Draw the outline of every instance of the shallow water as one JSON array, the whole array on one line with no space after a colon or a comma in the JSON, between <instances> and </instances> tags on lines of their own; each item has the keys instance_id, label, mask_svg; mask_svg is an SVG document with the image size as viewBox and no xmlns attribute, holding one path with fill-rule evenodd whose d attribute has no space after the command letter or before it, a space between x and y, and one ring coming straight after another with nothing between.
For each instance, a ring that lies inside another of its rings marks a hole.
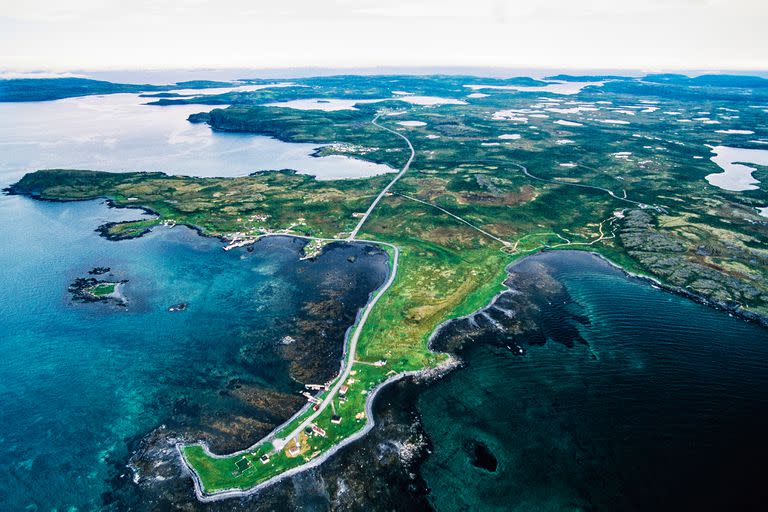
<instances>
[{"instance_id":1,"label":"shallow water","mask_svg":"<svg viewBox=\"0 0 768 512\"><path fill-rule=\"evenodd\" d=\"M487 329L459 352L468 365L423 391L417 406L433 444L433 451L421 470L431 490L430 499L437 510L709 510L720 507L753 507L765 497L761 466L768 452L764 439L768 423L768 330L633 280L590 255L572 252L543 254L525 261L514 270L534 276L534 281L554 283L546 294L523 285L515 287L536 303L529 310L517 310L519 325L535 322L538 332L515 335ZM499 463L495 472L473 465L474 443L484 443ZM517 357L506 347L519 343L528 353Z\"/></svg>"},{"instance_id":2,"label":"shallow water","mask_svg":"<svg viewBox=\"0 0 768 512\"><path fill-rule=\"evenodd\" d=\"M290 378L290 362L278 341L289 333L308 351L323 349L312 368L318 376L338 371L343 331L353 320L355 310L385 278L386 255L367 253L363 245L341 245L315 261L298 261L303 241L281 237L260 241L252 252L243 249L224 252L220 241L201 237L185 227L155 229L150 235L134 240L110 243L92 230L102 222L138 216L140 212L110 209L98 200L84 203L47 203L16 196L4 196L0 202L0 353L0 442L6 455L0 461L0 510L69 508L88 510L99 508L114 463L128 458L126 442L168 421L181 419L187 430L205 429L213 418L227 426L231 415L241 414L270 422L286 411L269 414L227 395L234 383L247 383L256 389L294 394L300 386ZM66 286L98 265L111 267L114 279L128 279L124 292L128 306L71 303ZM306 308L332 297L345 305L331 323L322 324L329 340L302 339L297 319L307 319ZM188 311L171 313L166 308L181 302L189 303ZM117 467L127 473L124 462Z\"/></svg>"},{"instance_id":3,"label":"shallow water","mask_svg":"<svg viewBox=\"0 0 768 512\"><path fill-rule=\"evenodd\" d=\"M218 240L203 238L187 228L157 228L144 238L116 243L100 238L93 230L104 222L142 217L141 211L108 209L101 201L74 203L37 202L24 197L0 195L0 389L0 440L7 454L0 462L0 510L98 509L116 471L127 473L128 443L167 421L183 432L217 432L216 424L238 428L233 416L242 415L237 439L250 440L289 413L298 384L290 376L319 377L337 371L343 332L372 289L384 280L387 257L359 246L337 246L316 261L298 261L302 242L278 237L257 243L252 253L242 249L224 253ZM0 188L9 185L29 170L54 167L108 170L160 170L175 174L240 175L263 168L294 168L329 178L375 174L390 168L339 156L320 158L309 157L316 145L284 143L267 137L214 133L207 126L188 123L185 118L201 106L152 107L133 93L34 103L0 104ZM126 279L127 308L106 304L72 304L66 287L97 265L112 267L113 279ZM266 411L253 405L268 393L287 393L280 411ZM319 325L306 308L321 312L330 301L338 305L331 320ZM168 306L188 301L188 311L168 313ZM277 343L288 333L298 339L290 348Z\"/></svg>"},{"instance_id":4,"label":"shallow water","mask_svg":"<svg viewBox=\"0 0 768 512\"><path fill-rule=\"evenodd\" d=\"M102 203L44 203L0 195L0 407L0 439L7 455L0 461L0 510L97 509L113 475L113 463L128 457L126 441L182 415L189 429L233 410L253 417L254 411L221 396L233 382L249 382L275 392L295 392L289 359L275 343L308 313L304 306L345 283L348 309L384 279L380 266L353 248L338 248L324 261L298 263L299 242L276 238L260 244L252 254L243 249L224 253L218 241L200 237L185 228L159 229L141 239L116 243L99 238L92 230L103 222L142 215L137 211L107 209ZM741 490L753 491L761 474L748 470L765 456L768 338L764 330L627 278L586 255L540 255L551 276L568 290L556 309L546 296L530 296L541 308L532 318L542 332L528 339L488 333L460 352L468 366L424 391L418 406L435 450L422 469L438 510L486 508L529 510L598 509L616 510L655 509L692 502L704 508L724 495L735 505ZM343 157L309 158L313 145L287 144L260 136L212 133L206 126L188 124L185 117L206 107L147 107L134 95L114 95L41 103L0 105L0 186L7 185L26 171L40 167L82 167L109 170L152 170L203 175L241 175L259 168L303 167L330 175L358 172L360 163ZM127 278L128 309L101 304L71 304L66 289L71 280L100 265L111 266L117 278ZM327 369L339 362L329 343L320 356ZM525 344L528 354L515 358L505 345L513 341ZM184 301L191 305L184 313L167 313L167 306ZM493 468L484 448L498 461L494 472L472 465L473 459ZM346 255L360 256L351 267Z\"/></svg>"}]
</instances>

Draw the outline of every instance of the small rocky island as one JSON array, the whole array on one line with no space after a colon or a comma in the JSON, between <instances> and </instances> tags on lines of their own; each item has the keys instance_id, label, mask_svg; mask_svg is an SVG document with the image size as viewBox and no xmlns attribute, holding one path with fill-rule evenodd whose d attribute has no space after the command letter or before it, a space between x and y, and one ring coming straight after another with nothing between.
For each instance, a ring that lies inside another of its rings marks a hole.
<instances>
[{"instance_id":1,"label":"small rocky island","mask_svg":"<svg viewBox=\"0 0 768 512\"><path fill-rule=\"evenodd\" d=\"M68 289L74 302L88 303L95 302L110 302L122 306L126 306L126 300L122 292L123 285L129 281L125 280L102 280L95 277L78 277L70 285ZM99 276L109 273L111 269L108 267L95 267L87 273L92 276Z\"/></svg>"}]
</instances>

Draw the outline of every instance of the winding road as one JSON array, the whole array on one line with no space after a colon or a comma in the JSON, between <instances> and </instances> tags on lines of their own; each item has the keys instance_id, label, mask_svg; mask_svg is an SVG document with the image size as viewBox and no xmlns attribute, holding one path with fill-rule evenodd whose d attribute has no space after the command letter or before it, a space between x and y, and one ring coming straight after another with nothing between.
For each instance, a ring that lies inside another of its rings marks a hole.
<instances>
[{"instance_id":1,"label":"winding road","mask_svg":"<svg viewBox=\"0 0 768 512\"><path fill-rule=\"evenodd\" d=\"M345 238L325 238L286 233L276 233L264 234L257 238L268 236L287 236L324 242L350 242L355 241L380 245L388 247L393 251L392 267L387 280L376 292L366 306L361 310L351 335L346 339L340 374L325 398L319 403L319 407L286 436L276 437L282 426L255 444L271 441L275 451L279 451L292 439L296 437L320 415L333 400L349 376L354 362L358 343L363 329L372 309L394 282L397 275L400 251L398 247L388 242L356 238L359 231L377 205L390 189L408 170L415 156L415 151L410 141L405 135L377 123L381 114L377 113L370 123L378 127L396 135L405 141L410 151L410 155L403 167L397 174L376 197L349 236ZM233 490L215 493L216 496L207 496L203 493L202 486L194 471L182 457L184 464L192 470L196 493L199 498L207 500L211 498L247 494L247 492ZM201 443L206 455L215 458L225 458L252 450L253 446L240 451L226 455L218 455L211 452L207 444ZM289 424L312 405L308 404L282 425ZM268 483L263 481L257 488ZM180 447L176 447L181 455Z\"/></svg>"},{"instance_id":2,"label":"winding road","mask_svg":"<svg viewBox=\"0 0 768 512\"><path fill-rule=\"evenodd\" d=\"M282 449L286 443L297 436L317 418L333 400L340 388L349 377L355 357L357 345L364 326L373 307L394 282L397 270L399 255L399 250L396 246L387 243L370 241L365 240L365 242L386 245L394 250L392 268L387 281L376 293L373 298L363 310L346 347L343 362L342 372L324 400L320 404L318 408L289 434L282 438L274 438L272 443L276 450Z\"/></svg>"},{"instance_id":3,"label":"winding road","mask_svg":"<svg viewBox=\"0 0 768 512\"><path fill-rule=\"evenodd\" d=\"M341 373L325 398L314 412L304 420L289 435L279 438L273 438L272 443L276 450L282 449L289 441L297 436L319 416L333 400L349 376L355 359L357 345L364 326L372 309L393 283L397 274L399 257L399 249L395 245L384 242L367 240L357 240L391 247L393 251L393 257L392 268L387 281L379 289L363 310L347 343L343 360ZM324 241L355 241L360 230L381 199L388 193L391 188L408 170L415 156L415 151L411 142L406 136L399 132L377 123L381 114L377 113L370 123L378 127L396 135L406 142L410 151L410 155L404 166L392 180L378 194L356 226L346 239L325 239L310 237L304 237L310 239ZM520 164L512 163L518 167L529 177L536 180L558 184L569 185L593 189L605 192L617 199L641 206L647 206L642 203L618 196L613 192L605 188L584 184L564 183L559 181L540 178L530 174L526 167ZM433 207L469 226L492 239L507 246L511 244L474 225L462 218L438 206L404 194L399 194L408 199ZM600 236L596 241L604 239L601 222L600 229ZM563 245L571 245L569 241Z\"/></svg>"},{"instance_id":4,"label":"winding road","mask_svg":"<svg viewBox=\"0 0 768 512\"><path fill-rule=\"evenodd\" d=\"M548 183L591 189L604 192L616 199L636 205L642 208L645 207L652 207L657 209L660 207L650 205L623 197L617 195L611 190L598 186L579 183L573 183L550 179L541 178L530 173L526 167L518 163L512 162L510 163L517 167L528 177L532 179Z\"/></svg>"},{"instance_id":5,"label":"winding road","mask_svg":"<svg viewBox=\"0 0 768 512\"><path fill-rule=\"evenodd\" d=\"M358 241L387 246L393 250L392 266L388 279L362 311L346 346L340 375L328 394L315 411L303 421L289 435L279 438L273 438L272 443L276 450L280 450L318 417L334 399L338 391L349 376L355 359L357 345L364 326L373 307L393 283L397 274L399 257L399 249L395 245L381 241L361 240L356 238L359 231L377 205L390 189L408 170L415 156L415 151L409 139L403 134L376 123L381 114L377 113L370 123L396 135L406 141L411 154L401 170L376 197L354 229L346 239L322 239L310 237L305 238L323 241Z\"/></svg>"},{"instance_id":6,"label":"winding road","mask_svg":"<svg viewBox=\"0 0 768 512\"><path fill-rule=\"evenodd\" d=\"M397 136L405 141L410 151L410 155L402 168L394 177L377 195L348 237L326 238L297 235L289 233L277 233L265 234L260 236L288 236L324 242L351 242L356 241L389 247L392 251L392 267L386 282L377 290L364 308L360 310L357 320L350 334L346 337L340 372L327 394L314 411L305 418L287 435L278 437L278 432L304 414L312 404L308 403L290 419L254 445L244 450L226 455L213 454L206 443L201 443L206 455L215 458L225 458L252 450L257 445L267 442L271 443L275 452L279 452L293 439L309 426L327 409L349 377L355 362L358 343L370 313L381 298L393 284L397 276L400 252L399 247L387 242L357 238L359 232L381 200L408 170L415 157L415 151L411 142L404 134L382 125L377 122L382 114L378 112L371 121L372 124ZM192 472L196 495L203 501L210 501L227 497L248 495L271 482L318 464L347 441L366 432L366 428L349 438L345 439L328 449L324 454L310 462L287 470L248 490L234 489L206 494L198 475L185 459L182 453L180 444L177 448L184 464ZM497 237L444 208L404 194L398 194L403 197L434 208L465 224L506 247L512 246L516 249L519 241L512 243ZM578 186L603 191L615 198L638 205L645 206L641 203L617 196L610 190L590 185L566 183L535 177L521 164L513 163L532 179L559 184ZM376 390L366 399L366 413L369 423L373 421L371 410L372 399ZM600 228L600 237L591 244L606 238L602 231L602 222ZM392 377L380 386L393 379L401 377L410 372L406 372ZM570 245L571 241L567 240L564 245Z\"/></svg>"},{"instance_id":7,"label":"winding road","mask_svg":"<svg viewBox=\"0 0 768 512\"><path fill-rule=\"evenodd\" d=\"M359 231L379 202L396 182L407 172L415 156L415 151L410 141L406 136L399 132L376 123L381 114L377 113L371 123L378 127L396 135L404 140L407 144L410 150L410 156L402 169L384 189L378 194L356 226L347 238L348 242L355 239Z\"/></svg>"}]
</instances>

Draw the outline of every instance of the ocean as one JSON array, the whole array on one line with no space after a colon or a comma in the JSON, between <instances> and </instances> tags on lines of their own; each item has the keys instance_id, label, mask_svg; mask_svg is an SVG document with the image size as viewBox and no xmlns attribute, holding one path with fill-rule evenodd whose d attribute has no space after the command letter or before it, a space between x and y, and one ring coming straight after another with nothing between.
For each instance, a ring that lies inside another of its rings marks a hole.
<instances>
[{"instance_id":1,"label":"ocean","mask_svg":"<svg viewBox=\"0 0 768 512\"><path fill-rule=\"evenodd\" d=\"M634 279L589 253L552 251L524 259L512 268L511 288L488 313L506 327L500 330L478 317L476 329L461 321L436 340L437 347L453 344L466 366L419 392L416 409L434 449L421 467L431 503L439 511L466 510L755 510L763 508L766 496L761 467L768 453L765 437L768 425L768 330ZM514 310L514 318L506 318L502 310Z\"/></svg>"}]
</instances>

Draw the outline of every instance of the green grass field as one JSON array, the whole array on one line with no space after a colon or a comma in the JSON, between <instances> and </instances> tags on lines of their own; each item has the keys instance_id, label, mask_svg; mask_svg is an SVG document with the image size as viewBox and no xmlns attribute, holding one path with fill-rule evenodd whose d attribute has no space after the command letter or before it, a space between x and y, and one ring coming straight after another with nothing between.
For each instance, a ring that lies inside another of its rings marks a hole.
<instances>
[{"instance_id":1,"label":"green grass field","mask_svg":"<svg viewBox=\"0 0 768 512\"><path fill-rule=\"evenodd\" d=\"M86 289L85 291L95 297L103 297L111 295L115 293L117 288L118 283L100 283L92 287Z\"/></svg>"}]
</instances>

